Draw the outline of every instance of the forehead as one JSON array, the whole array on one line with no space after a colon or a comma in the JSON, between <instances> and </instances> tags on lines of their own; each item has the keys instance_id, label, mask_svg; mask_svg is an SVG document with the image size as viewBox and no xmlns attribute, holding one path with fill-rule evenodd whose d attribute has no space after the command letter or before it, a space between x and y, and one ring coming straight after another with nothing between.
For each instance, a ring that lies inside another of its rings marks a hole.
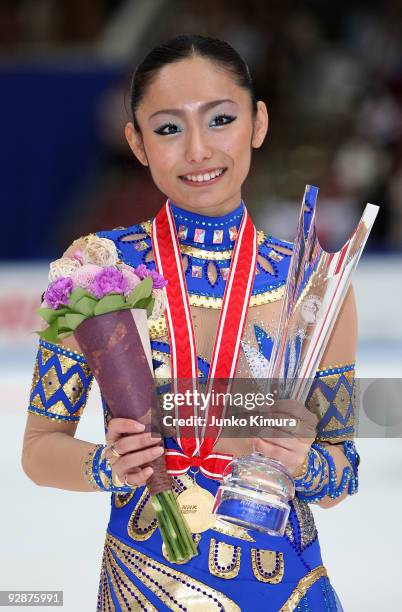
<instances>
[{"instance_id":1,"label":"forehead","mask_svg":"<svg viewBox=\"0 0 402 612\"><path fill-rule=\"evenodd\" d=\"M186 104L213 100L230 98L239 103L247 103L248 92L237 85L232 74L220 66L205 58L195 57L164 66L156 75L148 87L139 107L139 111L143 107L147 112L151 112L161 107L168 108L185 108Z\"/></svg>"}]
</instances>

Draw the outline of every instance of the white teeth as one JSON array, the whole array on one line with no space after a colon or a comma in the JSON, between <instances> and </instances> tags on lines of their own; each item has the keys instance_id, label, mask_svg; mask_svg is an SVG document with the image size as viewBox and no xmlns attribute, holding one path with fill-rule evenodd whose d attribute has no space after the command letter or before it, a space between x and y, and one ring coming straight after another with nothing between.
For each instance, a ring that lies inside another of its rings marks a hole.
<instances>
[{"instance_id":1,"label":"white teeth","mask_svg":"<svg viewBox=\"0 0 402 612\"><path fill-rule=\"evenodd\" d=\"M212 180L214 178L222 174L223 172L223 168L218 170L217 170L210 173L205 173L203 176L202 174L198 175L185 175L184 178L195 182L200 182Z\"/></svg>"}]
</instances>

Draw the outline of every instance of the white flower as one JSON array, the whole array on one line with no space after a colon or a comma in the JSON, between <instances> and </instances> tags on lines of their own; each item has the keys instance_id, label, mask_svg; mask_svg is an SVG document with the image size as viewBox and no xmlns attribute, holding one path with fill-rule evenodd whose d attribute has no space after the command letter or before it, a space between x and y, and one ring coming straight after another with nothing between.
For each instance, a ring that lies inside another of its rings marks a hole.
<instances>
[{"instance_id":1,"label":"white flower","mask_svg":"<svg viewBox=\"0 0 402 612\"><path fill-rule=\"evenodd\" d=\"M114 266L118 260L118 255L116 247L113 241L109 239L99 237L95 235L90 235L88 239L82 255L84 264L92 264L104 267Z\"/></svg>"},{"instance_id":2,"label":"white flower","mask_svg":"<svg viewBox=\"0 0 402 612\"><path fill-rule=\"evenodd\" d=\"M63 257L59 259L51 262L48 276L49 282L53 282L55 280L61 277L71 277L76 270L80 267L80 262L76 259L71 258L67 257Z\"/></svg>"},{"instance_id":3,"label":"white flower","mask_svg":"<svg viewBox=\"0 0 402 612\"><path fill-rule=\"evenodd\" d=\"M166 302L167 298L166 295L165 288L160 289L153 289L152 294L154 298L154 304L152 312L149 319L153 320L157 320L161 316L163 315L166 306Z\"/></svg>"}]
</instances>

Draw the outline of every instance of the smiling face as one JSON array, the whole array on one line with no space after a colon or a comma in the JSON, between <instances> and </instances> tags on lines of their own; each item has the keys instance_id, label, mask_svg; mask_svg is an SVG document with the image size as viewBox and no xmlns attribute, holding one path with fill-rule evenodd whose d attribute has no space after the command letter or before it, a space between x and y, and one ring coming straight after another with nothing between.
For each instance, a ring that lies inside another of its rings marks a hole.
<instances>
[{"instance_id":1,"label":"smiling face","mask_svg":"<svg viewBox=\"0 0 402 612\"><path fill-rule=\"evenodd\" d=\"M268 117L265 104L259 100L257 115L253 118L251 98L247 90L237 85L232 75L205 58L193 57L163 67L157 74L147 89L136 111L136 118L142 134L136 132L132 123L126 125L125 134L131 149L142 164L148 166L156 186L179 207L208 215L224 215L238 206L241 199L241 187L249 171L251 159L251 149L260 147L265 137L268 126Z\"/></svg>"}]
</instances>

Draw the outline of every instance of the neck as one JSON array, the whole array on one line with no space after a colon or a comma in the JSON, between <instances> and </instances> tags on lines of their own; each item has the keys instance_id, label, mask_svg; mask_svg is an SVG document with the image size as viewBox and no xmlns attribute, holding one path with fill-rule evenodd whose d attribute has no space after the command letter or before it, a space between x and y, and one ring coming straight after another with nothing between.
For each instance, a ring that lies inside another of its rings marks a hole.
<instances>
[{"instance_id":1,"label":"neck","mask_svg":"<svg viewBox=\"0 0 402 612\"><path fill-rule=\"evenodd\" d=\"M233 248L244 211L245 206L243 201L237 202L236 208L231 207L230 212L223 214L220 206L218 215L209 215L199 212L200 208L199 206L196 211L190 207L184 208L169 200L174 219L179 242L185 245L210 250L225 250Z\"/></svg>"},{"instance_id":2,"label":"neck","mask_svg":"<svg viewBox=\"0 0 402 612\"><path fill-rule=\"evenodd\" d=\"M184 210L201 215L211 217L218 217L226 215L236 209L241 201L241 192L222 202L203 205L196 205L192 206L191 203L178 201L174 200L174 204Z\"/></svg>"}]
</instances>

